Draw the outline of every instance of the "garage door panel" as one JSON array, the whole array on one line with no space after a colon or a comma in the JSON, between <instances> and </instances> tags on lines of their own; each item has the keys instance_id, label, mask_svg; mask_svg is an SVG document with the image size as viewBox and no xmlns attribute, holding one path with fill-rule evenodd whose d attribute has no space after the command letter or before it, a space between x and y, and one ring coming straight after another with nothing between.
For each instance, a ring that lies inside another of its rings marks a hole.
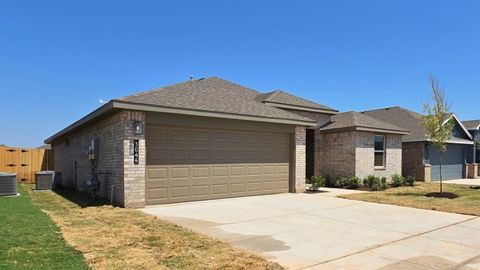
<instances>
[{"instance_id":1,"label":"garage door panel","mask_svg":"<svg viewBox=\"0 0 480 270\"><path fill-rule=\"evenodd\" d=\"M168 189L166 188L149 188L147 192L147 196L148 200L163 199L167 199L168 197Z\"/></svg>"},{"instance_id":2,"label":"garage door panel","mask_svg":"<svg viewBox=\"0 0 480 270\"><path fill-rule=\"evenodd\" d=\"M255 195L288 192L289 184L290 134L285 134L227 131L170 127L152 127L147 126L147 159L146 174L147 204L156 204Z\"/></svg>"},{"instance_id":3,"label":"garage door panel","mask_svg":"<svg viewBox=\"0 0 480 270\"><path fill-rule=\"evenodd\" d=\"M192 167L192 178L209 178L210 176L210 168L209 166L205 166L203 167Z\"/></svg>"},{"instance_id":4,"label":"garage door panel","mask_svg":"<svg viewBox=\"0 0 480 270\"><path fill-rule=\"evenodd\" d=\"M228 193L228 184L215 184L213 185L212 186L212 194L219 195L227 195Z\"/></svg>"},{"instance_id":5,"label":"garage door panel","mask_svg":"<svg viewBox=\"0 0 480 270\"><path fill-rule=\"evenodd\" d=\"M191 195L196 196L202 196L209 195L210 191L210 186L208 185L194 185L192 188L193 194Z\"/></svg>"},{"instance_id":6,"label":"garage door panel","mask_svg":"<svg viewBox=\"0 0 480 270\"><path fill-rule=\"evenodd\" d=\"M245 186L246 184L242 182L240 183L231 183L231 193L241 193L245 192Z\"/></svg>"},{"instance_id":7,"label":"garage door panel","mask_svg":"<svg viewBox=\"0 0 480 270\"><path fill-rule=\"evenodd\" d=\"M173 179L188 179L190 178L189 169L191 168L187 167L171 167L170 170L170 178Z\"/></svg>"},{"instance_id":8,"label":"garage door panel","mask_svg":"<svg viewBox=\"0 0 480 270\"><path fill-rule=\"evenodd\" d=\"M212 166L212 177L228 177L228 166Z\"/></svg>"},{"instance_id":9,"label":"garage door panel","mask_svg":"<svg viewBox=\"0 0 480 270\"><path fill-rule=\"evenodd\" d=\"M210 133L208 131L196 130L191 130L194 132L191 132L191 140L194 142L209 142Z\"/></svg>"},{"instance_id":10,"label":"garage door panel","mask_svg":"<svg viewBox=\"0 0 480 270\"><path fill-rule=\"evenodd\" d=\"M463 178L464 172L464 164L465 154L464 150L465 146L461 145L457 145L449 144L447 148L447 152L443 153L442 168L442 175L444 180L458 179ZM438 150L434 147L432 147L429 154L431 167L431 177L434 182L440 179L440 154Z\"/></svg>"},{"instance_id":11,"label":"garage door panel","mask_svg":"<svg viewBox=\"0 0 480 270\"><path fill-rule=\"evenodd\" d=\"M147 172L147 178L150 179L167 179L168 173L168 169L166 168L162 168L162 167L160 168L156 168L148 169Z\"/></svg>"},{"instance_id":12,"label":"garage door panel","mask_svg":"<svg viewBox=\"0 0 480 270\"><path fill-rule=\"evenodd\" d=\"M277 180L276 185L277 190L288 189L289 185L288 186L288 181L278 181Z\"/></svg>"},{"instance_id":13,"label":"garage door panel","mask_svg":"<svg viewBox=\"0 0 480 270\"><path fill-rule=\"evenodd\" d=\"M249 182L247 185L247 191L252 192L257 192L261 191L261 182L259 181L257 182Z\"/></svg>"},{"instance_id":14,"label":"garage door panel","mask_svg":"<svg viewBox=\"0 0 480 270\"><path fill-rule=\"evenodd\" d=\"M263 190L268 191L275 190L277 187L276 183L274 182L276 181L263 181Z\"/></svg>"}]
</instances>

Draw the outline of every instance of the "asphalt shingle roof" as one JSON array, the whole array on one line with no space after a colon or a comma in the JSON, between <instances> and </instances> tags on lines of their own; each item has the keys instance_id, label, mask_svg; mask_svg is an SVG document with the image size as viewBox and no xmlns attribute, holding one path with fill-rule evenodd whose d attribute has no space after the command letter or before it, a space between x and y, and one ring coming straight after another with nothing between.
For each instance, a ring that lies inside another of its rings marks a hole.
<instances>
[{"instance_id":1,"label":"asphalt shingle roof","mask_svg":"<svg viewBox=\"0 0 480 270\"><path fill-rule=\"evenodd\" d=\"M259 95L256 99L262 102L270 102L283 104L288 105L292 105L309 108L316 109L334 111L338 111L336 110L324 105L298 97L280 90L275 91Z\"/></svg>"},{"instance_id":2,"label":"asphalt shingle roof","mask_svg":"<svg viewBox=\"0 0 480 270\"><path fill-rule=\"evenodd\" d=\"M385 108L379 109L366 111L362 113L376 119L387 122L392 123L402 128L409 130L410 134L403 137L403 141L423 141L427 140L426 133L426 129L422 125L420 119L421 115L417 113L401 107L395 107Z\"/></svg>"},{"instance_id":3,"label":"asphalt shingle roof","mask_svg":"<svg viewBox=\"0 0 480 270\"><path fill-rule=\"evenodd\" d=\"M475 130L479 128L480 124L480 120L471 120L467 121L462 121L463 125L469 130Z\"/></svg>"},{"instance_id":4,"label":"asphalt shingle roof","mask_svg":"<svg viewBox=\"0 0 480 270\"><path fill-rule=\"evenodd\" d=\"M325 126L320 130L325 131L341 130L353 128L364 128L386 130L406 133L410 132L408 130L386 122L378 120L364 114L357 112L347 112L331 116L331 122Z\"/></svg>"},{"instance_id":5,"label":"asphalt shingle roof","mask_svg":"<svg viewBox=\"0 0 480 270\"><path fill-rule=\"evenodd\" d=\"M391 123L395 123L395 125L410 131L410 134L403 137L402 141L407 142L426 141L429 139L426 135L427 131L423 126L420 119L421 114L412 111L402 107L397 106L393 107L372 110L361 112L364 114L379 120ZM452 137L451 141L464 142L470 142L468 140L457 138ZM446 119L453 115L452 113L447 113Z\"/></svg>"},{"instance_id":6,"label":"asphalt shingle roof","mask_svg":"<svg viewBox=\"0 0 480 270\"><path fill-rule=\"evenodd\" d=\"M255 98L262 94L256 91L222 79L216 77L212 77L201 80L191 80L181 83L131 95L117 100L128 102L175 108L225 113L232 114L273 118L313 122L311 119L271 106L264 104Z\"/></svg>"}]
</instances>

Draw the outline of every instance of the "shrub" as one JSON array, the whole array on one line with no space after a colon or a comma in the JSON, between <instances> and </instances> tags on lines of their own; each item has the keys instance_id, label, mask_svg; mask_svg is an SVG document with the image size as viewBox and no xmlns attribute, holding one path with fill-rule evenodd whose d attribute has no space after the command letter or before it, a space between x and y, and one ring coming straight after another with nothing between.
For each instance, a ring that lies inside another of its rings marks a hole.
<instances>
[{"instance_id":1,"label":"shrub","mask_svg":"<svg viewBox=\"0 0 480 270\"><path fill-rule=\"evenodd\" d=\"M405 179L405 185L412 186L413 186L415 181L415 177L413 176L407 176Z\"/></svg>"},{"instance_id":2,"label":"shrub","mask_svg":"<svg viewBox=\"0 0 480 270\"><path fill-rule=\"evenodd\" d=\"M310 185L310 190L314 191L318 191L319 188L325 186L325 182L326 182L325 178L320 176L312 176L309 181Z\"/></svg>"},{"instance_id":3,"label":"shrub","mask_svg":"<svg viewBox=\"0 0 480 270\"><path fill-rule=\"evenodd\" d=\"M394 174L393 176L392 174L392 184L394 187L398 187L406 185L405 184L405 178L402 176L398 174Z\"/></svg>"},{"instance_id":4,"label":"shrub","mask_svg":"<svg viewBox=\"0 0 480 270\"><path fill-rule=\"evenodd\" d=\"M370 175L363 179L363 182L364 186L369 187L371 190L376 191L383 190L387 188L387 184L386 180L388 180L384 177L380 178L372 175Z\"/></svg>"},{"instance_id":5,"label":"shrub","mask_svg":"<svg viewBox=\"0 0 480 270\"><path fill-rule=\"evenodd\" d=\"M330 175L328 173L325 177L326 182L325 185L327 187L335 187L335 179L332 179Z\"/></svg>"},{"instance_id":6,"label":"shrub","mask_svg":"<svg viewBox=\"0 0 480 270\"><path fill-rule=\"evenodd\" d=\"M354 177L344 178L343 183L343 187L346 188L352 189L356 189L361 185L361 181L360 178L353 176Z\"/></svg>"},{"instance_id":7,"label":"shrub","mask_svg":"<svg viewBox=\"0 0 480 270\"><path fill-rule=\"evenodd\" d=\"M363 185L367 187L371 188L374 182L378 177L377 177L373 175L371 175L367 176L367 177L363 179Z\"/></svg>"},{"instance_id":8,"label":"shrub","mask_svg":"<svg viewBox=\"0 0 480 270\"><path fill-rule=\"evenodd\" d=\"M348 185L348 178L346 177L340 177L342 178L338 178L335 183L335 187L340 188L347 187Z\"/></svg>"},{"instance_id":9,"label":"shrub","mask_svg":"<svg viewBox=\"0 0 480 270\"><path fill-rule=\"evenodd\" d=\"M382 189L383 190L388 188L387 183L387 179L386 177L382 177L381 179L381 183Z\"/></svg>"}]
</instances>

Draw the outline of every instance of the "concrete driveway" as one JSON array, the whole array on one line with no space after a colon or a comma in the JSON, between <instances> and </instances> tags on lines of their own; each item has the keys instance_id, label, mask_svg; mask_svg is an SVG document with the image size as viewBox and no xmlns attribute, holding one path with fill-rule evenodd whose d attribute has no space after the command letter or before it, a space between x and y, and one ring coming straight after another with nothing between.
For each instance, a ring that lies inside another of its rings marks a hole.
<instances>
[{"instance_id":1,"label":"concrete driveway","mask_svg":"<svg viewBox=\"0 0 480 270\"><path fill-rule=\"evenodd\" d=\"M446 213L402 207L347 200L334 197L336 191L311 194L283 194L165 205L145 208L143 211L213 237L230 242L234 246L252 251L292 269L442 269L480 269L480 219L473 216Z\"/></svg>"}]
</instances>

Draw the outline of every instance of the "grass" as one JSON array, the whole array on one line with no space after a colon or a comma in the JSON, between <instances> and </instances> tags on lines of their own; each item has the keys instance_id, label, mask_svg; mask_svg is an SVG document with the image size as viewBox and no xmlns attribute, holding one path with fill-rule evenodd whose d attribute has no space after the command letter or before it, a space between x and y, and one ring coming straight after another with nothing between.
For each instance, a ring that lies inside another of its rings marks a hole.
<instances>
[{"instance_id":1,"label":"grass","mask_svg":"<svg viewBox=\"0 0 480 270\"><path fill-rule=\"evenodd\" d=\"M480 189L476 189L466 185L448 184L443 184L443 191L451 196L448 198L441 198L434 196L439 190L439 183L417 183L412 187L405 187L391 188L384 191L362 193L343 195L339 197L350 199L403 206L447 212L472 215L480 216Z\"/></svg>"},{"instance_id":2,"label":"grass","mask_svg":"<svg viewBox=\"0 0 480 270\"><path fill-rule=\"evenodd\" d=\"M143 213L137 210L114 207L99 202L93 203L89 197L84 194L70 191L62 191L58 193L48 192L31 194L33 202L46 211L59 227L68 243L83 254L88 265L95 269L283 269L280 265L268 261L263 258L232 247L227 243L211 238Z\"/></svg>"},{"instance_id":3,"label":"grass","mask_svg":"<svg viewBox=\"0 0 480 270\"><path fill-rule=\"evenodd\" d=\"M0 197L0 269L89 269L82 255L71 246L67 245L59 229L49 217L38 207L33 204L25 190L20 185L19 190L22 196L14 197Z\"/></svg>"}]
</instances>

